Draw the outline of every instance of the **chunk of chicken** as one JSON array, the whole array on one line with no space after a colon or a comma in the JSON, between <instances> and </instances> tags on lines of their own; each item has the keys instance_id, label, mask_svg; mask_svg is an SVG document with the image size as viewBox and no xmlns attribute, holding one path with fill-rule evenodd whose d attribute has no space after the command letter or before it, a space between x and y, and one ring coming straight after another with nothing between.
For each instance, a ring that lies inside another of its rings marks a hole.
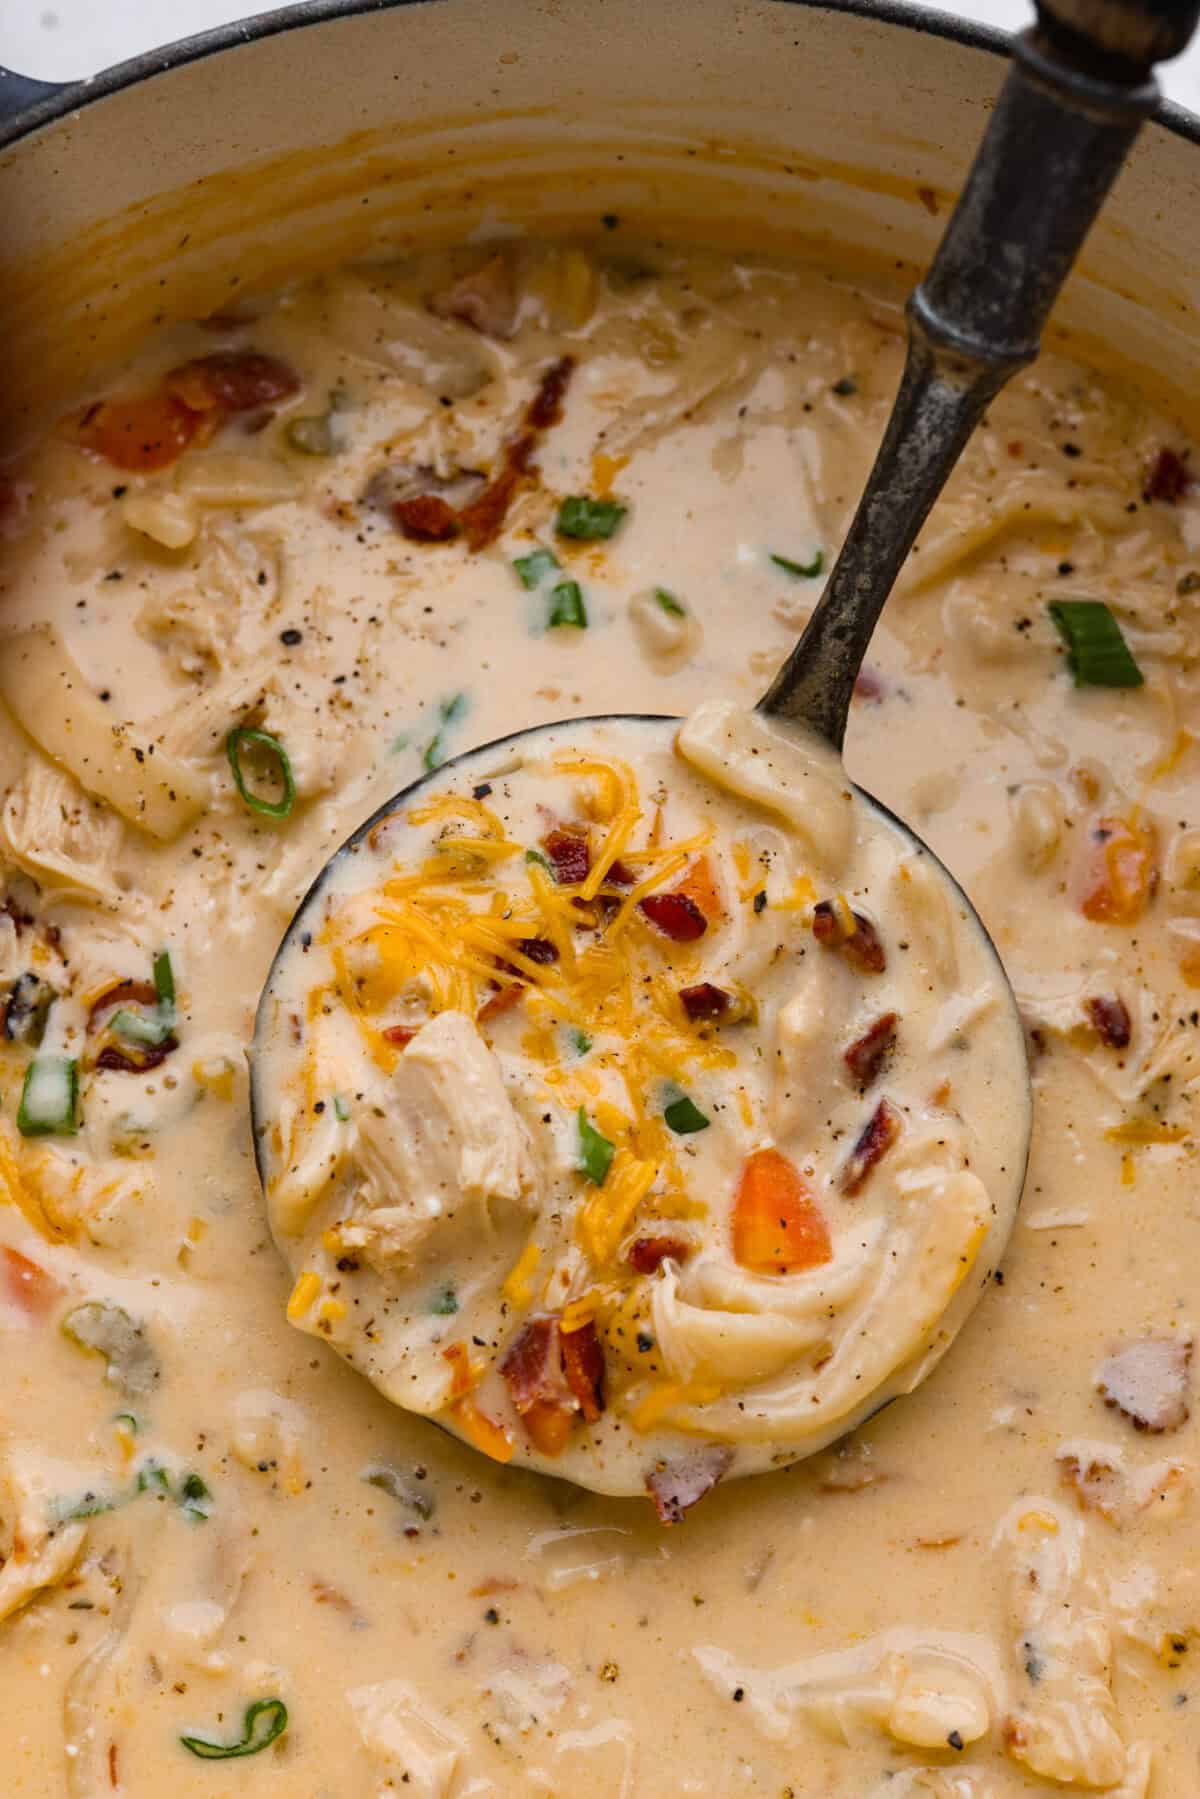
<instances>
[{"instance_id":1,"label":"chunk of chicken","mask_svg":"<svg viewBox=\"0 0 1200 1799\"><path fill-rule=\"evenodd\" d=\"M7 1528L0 1560L0 1621L23 1608L41 1592L63 1580L77 1560L87 1532L86 1524L78 1521L52 1526L48 1523L48 1490L35 1464L12 1451L0 1473L0 1516Z\"/></svg>"}]
</instances>

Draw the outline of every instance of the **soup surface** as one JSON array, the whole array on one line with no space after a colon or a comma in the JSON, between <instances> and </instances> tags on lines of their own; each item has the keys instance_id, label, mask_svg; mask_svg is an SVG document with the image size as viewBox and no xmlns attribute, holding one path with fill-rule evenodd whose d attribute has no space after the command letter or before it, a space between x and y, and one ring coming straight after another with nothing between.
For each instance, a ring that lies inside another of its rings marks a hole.
<instances>
[{"instance_id":1,"label":"soup surface","mask_svg":"<svg viewBox=\"0 0 1200 1799\"><path fill-rule=\"evenodd\" d=\"M607 711L686 714L706 700L751 706L810 612L879 438L904 346L895 298L824 273L628 243L615 220L597 243L471 251L337 274L232 315L160 335L4 472L3 558L0 1221L0 1663L5 1791L30 1795L420 1794L998 1796L1080 1789L1133 1799L1200 1792L1200 1560L1192 1370L1200 940L1200 817L1196 817L1200 532L1185 443L1131 393L1049 355L995 403L891 599L850 719L848 771L921 832L961 879L1005 959L1024 1013L1036 1100L1030 1176L1008 1249L953 1350L919 1390L793 1467L717 1485L670 1530L641 1496L604 1497L469 1446L388 1400L341 1359L358 1270L280 1257L254 1164L246 1061L259 993L288 920L331 850L425 769L521 727ZM680 1241L652 1267L677 1300L706 1225L689 1208L736 1179L716 1070L663 1069L662 1113L684 1099L721 1123L656 1139L704 1175L643 1215ZM709 869L720 908L847 972L813 928L822 893L756 873ZM459 1003L412 1019L397 988L393 1064L472 1073L477 1024ZM485 991L518 988L524 1023L493 1007L494 1043L526 1058L552 961L523 948ZM556 870L546 835L571 824L603 841L605 799L585 780L559 817L500 821ZM616 1091L584 1092L566 1116L622 1154ZM670 1016L711 1054L742 1026L705 999ZM505 1330L543 1306L514 1228ZM755 1278L779 1284L804 1237L787 1208ZM539 1064L579 1082L606 1045L588 1030ZM430 1280L421 1325L430 1344L462 1299ZM871 1078L917 1085L899 994L896 1060ZM920 1101L954 1111L948 1039ZM783 1136L777 1118L730 1141L749 1154ZM791 1124L799 1169L829 1117ZM359 1088L314 1096L342 1129ZM357 1316L354 1342L374 1349L386 1321ZM658 1352L663 1312L633 1330ZM881 1331L913 1303L900 1282ZM669 1411L641 1415L649 1450ZM946 1003L972 991L952 966Z\"/></svg>"}]
</instances>

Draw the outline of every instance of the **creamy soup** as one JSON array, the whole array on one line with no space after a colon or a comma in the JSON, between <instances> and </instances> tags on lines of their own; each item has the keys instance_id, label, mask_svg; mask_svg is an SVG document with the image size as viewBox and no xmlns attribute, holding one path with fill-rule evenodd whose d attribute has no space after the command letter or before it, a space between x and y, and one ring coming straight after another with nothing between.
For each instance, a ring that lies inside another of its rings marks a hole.
<instances>
[{"instance_id":1,"label":"creamy soup","mask_svg":"<svg viewBox=\"0 0 1200 1799\"><path fill-rule=\"evenodd\" d=\"M1035 1133L1022 1206L986 1100L1014 1040L976 1000L996 973L965 912L937 927L899 888L924 872L906 842L840 872L778 804L738 784L728 742L810 613L880 434L904 347L896 296L817 271L626 243L618 221L593 244L479 250L348 271L153 339L4 471L0 1231L0 1663L5 1791L25 1795L587 1795L999 1796L1081 1789L1140 1799L1200 1793L1200 1582L1192 1382L1200 892L1195 717L1200 531L1185 440L1127 389L1049 355L995 403L889 602L849 723L848 773L914 826L962 880L1013 977L1032 1067ZM552 739L528 802L501 761L460 784L454 757L524 727L615 711L686 716L704 704L713 756L600 734ZM394 796L446 762L427 797L488 808L423 818L402 806L322 883L274 973L255 1065L266 1198L256 1171L247 1064L259 995L288 922L332 851ZM831 1403L814 1430L766 1399L847 1364L873 1384L870 1404ZM463 885L523 926L463 969ZM582 751L637 782L640 820L603 867L622 797L605 776L559 766ZM875 1310L806 1310L787 1297L860 1271ZM549 1390L501 1369L532 1321L553 1345ZM921 1373L987 1287L937 1370L840 1441L839 1430ZM636 966L663 1003L623 1022L618 990ZM792 1055L804 1083L761 1069L748 1045ZM728 1478L677 1477L684 1442ZM400 908L409 935L362 946ZM529 1200L569 1198L558 1221Z\"/></svg>"}]
</instances>

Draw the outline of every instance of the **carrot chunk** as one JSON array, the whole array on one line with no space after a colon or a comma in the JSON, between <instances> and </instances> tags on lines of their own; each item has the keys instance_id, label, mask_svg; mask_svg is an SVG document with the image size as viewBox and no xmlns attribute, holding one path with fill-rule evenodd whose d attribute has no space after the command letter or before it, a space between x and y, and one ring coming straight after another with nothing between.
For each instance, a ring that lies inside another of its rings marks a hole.
<instances>
[{"instance_id":1,"label":"carrot chunk","mask_svg":"<svg viewBox=\"0 0 1200 1799\"><path fill-rule=\"evenodd\" d=\"M736 1262L749 1272L783 1274L818 1266L831 1260L833 1250L825 1221L795 1166L776 1149L766 1148L751 1153L741 1174L733 1216L733 1248Z\"/></svg>"},{"instance_id":2,"label":"carrot chunk","mask_svg":"<svg viewBox=\"0 0 1200 1799\"><path fill-rule=\"evenodd\" d=\"M61 1296L62 1289L57 1281L40 1265L16 1250L6 1246L0 1246L0 1293L32 1319L43 1319Z\"/></svg>"}]
</instances>

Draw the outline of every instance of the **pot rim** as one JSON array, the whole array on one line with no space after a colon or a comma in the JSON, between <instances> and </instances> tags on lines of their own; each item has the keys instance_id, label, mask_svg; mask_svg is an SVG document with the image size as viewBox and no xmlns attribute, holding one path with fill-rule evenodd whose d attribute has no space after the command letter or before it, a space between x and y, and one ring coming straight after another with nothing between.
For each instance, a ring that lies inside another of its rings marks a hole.
<instances>
[{"instance_id":1,"label":"pot rim","mask_svg":"<svg viewBox=\"0 0 1200 1799\"><path fill-rule=\"evenodd\" d=\"M95 102L196 61L291 31L318 26L335 19L417 5L442 4L445 0L307 0L179 39L166 46L141 53L80 81L50 86L44 96L0 122L0 151ZM772 0L773 4L790 5L877 21L917 33L944 39L1003 58L1010 55L1011 36L991 26L905 0ZM1175 102L1162 99L1153 115L1155 122L1177 137L1200 145L1200 116Z\"/></svg>"}]
</instances>

